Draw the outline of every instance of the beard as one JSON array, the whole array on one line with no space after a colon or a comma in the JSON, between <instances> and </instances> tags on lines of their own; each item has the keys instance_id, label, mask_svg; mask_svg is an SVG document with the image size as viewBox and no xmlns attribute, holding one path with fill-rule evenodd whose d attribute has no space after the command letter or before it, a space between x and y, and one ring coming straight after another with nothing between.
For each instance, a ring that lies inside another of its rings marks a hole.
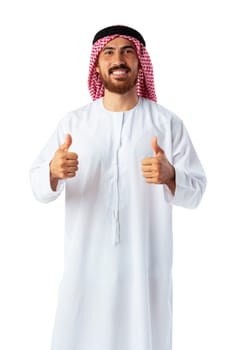
<instances>
[{"instance_id":1,"label":"beard","mask_svg":"<svg viewBox=\"0 0 233 350\"><path fill-rule=\"evenodd\" d=\"M111 68L109 71L109 75L104 75L100 69L99 75L100 79L104 86L104 88L111 92L119 94L123 94L122 95L126 93L136 86L137 80L137 76L138 75L125 78L117 78L116 81L112 81L111 78L111 70L112 72ZM125 66L121 65L117 67L114 67L114 69L126 68ZM131 70L127 67L129 72Z\"/></svg>"}]
</instances>

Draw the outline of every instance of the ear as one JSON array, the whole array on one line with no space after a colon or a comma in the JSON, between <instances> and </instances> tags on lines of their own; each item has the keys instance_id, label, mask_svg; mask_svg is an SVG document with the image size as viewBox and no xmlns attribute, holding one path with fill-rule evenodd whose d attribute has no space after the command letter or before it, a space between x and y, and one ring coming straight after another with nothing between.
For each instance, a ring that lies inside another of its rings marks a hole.
<instances>
[{"instance_id":1,"label":"ear","mask_svg":"<svg viewBox=\"0 0 233 350\"><path fill-rule=\"evenodd\" d=\"M97 74L98 73L100 73L99 63L99 59L97 59L95 66Z\"/></svg>"}]
</instances>

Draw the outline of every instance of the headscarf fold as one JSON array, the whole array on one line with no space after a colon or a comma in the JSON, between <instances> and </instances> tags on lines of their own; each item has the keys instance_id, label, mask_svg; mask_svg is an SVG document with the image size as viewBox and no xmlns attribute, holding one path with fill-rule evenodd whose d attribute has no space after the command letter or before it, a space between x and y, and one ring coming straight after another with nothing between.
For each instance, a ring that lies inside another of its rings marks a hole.
<instances>
[{"instance_id":1,"label":"headscarf fold","mask_svg":"<svg viewBox=\"0 0 233 350\"><path fill-rule=\"evenodd\" d=\"M95 100L99 98L104 96L104 87L99 75L96 71L96 66L98 61L98 57L100 53L109 41L113 40L117 37L122 37L132 42L135 46L140 66L138 74L136 86L136 90L138 95L151 100L157 103L157 100L154 85L154 79L153 68L151 60L145 46L143 45L143 41L136 38L132 36L121 34L113 34L98 38L96 35L93 41L94 43L92 47L89 69L88 86L92 99ZM96 37L98 40L94 41Z\"/></svg>"}]
</instances>

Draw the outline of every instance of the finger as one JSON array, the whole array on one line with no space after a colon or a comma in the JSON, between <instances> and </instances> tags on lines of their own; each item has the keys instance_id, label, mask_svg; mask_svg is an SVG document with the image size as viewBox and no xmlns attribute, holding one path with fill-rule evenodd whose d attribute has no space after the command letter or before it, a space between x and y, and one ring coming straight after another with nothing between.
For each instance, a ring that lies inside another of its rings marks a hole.
<instances>
[{"instance_id":1,"label":"finger","mask_svg":"<svg viewBox=\"0 0 233 350\"><path fill-rule=\"evenodd\" d=\"M147 171L149 172L144 172L142 173L145 178L151 178L158 177L158 172L157 172Z\"/></svg>"},{"instance_id":2,"label":"finger","mask_svg":"<svg viewBox=\"0 0 233 350\"><path fill-rule=\"evenodd\" d=\"M146 165L150 165L154 162L154 158L153 157L149 157L144 159L141 161L141 163L143 166Z\"/></svg>"},{"instance_id":3,"label":"finger","mask_svg":"<svg viewBox=\"0 0 233 350\"><path fill-rule=\"evenodd\" d=\"M76 153L72 152L67 152L66 157L67 160L77 160L78 159L78 155Z\"/></svg>"},{"instance_id":4,"label":"finger","mask_svg":"<svg viewBox=\"0 0 233 350\"><path fill-rule=\"evenodd\" d=\"M153 184L162 184L154 178L146 178L146 183Z\"/></svg>"},{"instance_id":5,"label":"finger","mask_svg":"<svg viewBox=\"0 0 233 350\"><path fill-rule=\"evenodd\" d=\"M66 164L69 168L69 166L77 166L79 162L78 161L77 159L68 159L66 160Z\"/></svg>"},{"instance_id":6,"label":"finger","mask_svg":"<svg viewBox=\"0 0 233 350\"><path fill-rule=\"evenodd\" d=\"M153 178L152 174L146 173L144 173L143 176L145 179L152 179Z\"/></svg>"},{"instance_id":7,"label":"finger","mask_svg":"<svg viewBox=\"0 0 233 350\"><path fill-rule=\"evenodd\" d=\"M67 134L66 137L65 141L60 147L61 150L67 152L72 143L72 138L70 134Z\"/></svg>"},{"instance_id":8,"label":"finger","mask_svg":"<svg viewBox=\"0 0 233 350\"><path fill-rule=\"evenodd\" d=\"M147 171L153 171L157 169L160 169L161 165L161 161L158 157L154 157L154 159L153 157L150 163L149 162L145 164L143 164L141 165L141 169Z\"/></svg>"},{"instance_id":9,"label":"finger","mask_svg":"<svg viewBox=\"0 0 233 350\"><path fill-rule=\"evenodd\" d=\"M149 183L157 184L161 184L163 183L161 178L160 178L159 174L154 174L151 176L152 175L144 176L146 182Z\"/></svg>"},{"instance_id":10,"label":"finger","mask_svg":"<svg viewBox=\"0 0 233 350\"><path fill-rule=\"evenodd\" d=\"M153 136L151 143L153 151L154 149L155 155L159 155L164 154L164 152L162 148L158 145L158 140L156 136L154 138Z\"/></svg>"},{"instance_id":11,"label":"finger","mask_svg":"<svg viewBox=\"0 0 233 350\"><path fill-rule=\"evenodd\" d=\"M64 169L62 173L63 173L64 178L70 177L74 177L75 176L78 169L78 167L71 167Z\"/></svg>"},{"instance_id":12,"label":"finger","mask_svg":"<svg viewBox=\"0 0 233 350\"><path fill-rule=\"evenodd\" d=\"M76 172L70 172L66 174L66 178L72 178L76 176Z\"/></svg>"},{"instance_id":13,"label":"finger","mask_svg":"<svg viewBox=\"0 0 233 350\"><path fill-rule=\"evenodd\" d=\"M153 166L151 165L145 165L141 167L141 170L144 172L151 172L153 170Z\"/></svg>"},{"instance_id":14,"label":"finger","mask_svg":"<svg viewBox=\"0 0 233 350\"><path fill-rule=\"evenodd\" d=\"M74 167L69 167L66 172L67 174L71 173L75 173L78 169L78 167L76 166Z\"/></svg>"},{"instance_id":15,"label":"finger","mask_svg":"<svg viewBox=\"0 0 233 350\"><path fill-rule=\"evenodd\" d=\"M154 183L154 182L153 178L147 178L144 180L148 183Z\"/></svg>"}]
</instances>

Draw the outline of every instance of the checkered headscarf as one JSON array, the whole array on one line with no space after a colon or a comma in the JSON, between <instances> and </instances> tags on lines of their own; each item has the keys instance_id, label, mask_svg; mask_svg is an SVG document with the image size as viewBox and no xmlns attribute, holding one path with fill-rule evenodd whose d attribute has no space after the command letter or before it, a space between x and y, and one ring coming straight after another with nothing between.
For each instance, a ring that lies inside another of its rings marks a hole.
<instances>
[{"instance_id":1,"label":"checkered headscarf","mask_svg":"<svg viewBox=\"0 0 233 350\"><path fill-rule=\"evenodd\" d=\"M120 34L113 34L98 38L93 40L94 43L92 48L89 69L88 86L92 99L95 100L99 98L104 96L104 87L99 75L96 71L96 66L99 54L108 42L120 36L129 40L134 44L140 64L141 68L139 69L137 81L136 86L137 93L138 95L149 99L156 102L157 100L154 85L154 79L152 62L146 49L144 40L141 36L140 38L128 35ZM128 27L114 26L121 29L122 27L132 29ZM114 28L113 26L108 28Z\"/></svg>"}]
</instances>

